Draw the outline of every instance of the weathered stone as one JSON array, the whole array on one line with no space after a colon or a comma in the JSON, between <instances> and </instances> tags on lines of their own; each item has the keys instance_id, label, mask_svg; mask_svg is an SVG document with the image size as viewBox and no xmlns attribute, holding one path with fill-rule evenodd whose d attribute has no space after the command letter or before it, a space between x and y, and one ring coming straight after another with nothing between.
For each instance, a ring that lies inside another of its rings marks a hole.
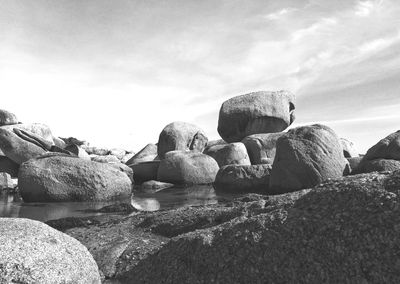
<instances>
[{"instance_id":1,"label":"weathered stone","mask_svg":"<svg viewBox=\"0 0 400 284\"><path fill-rule=\"evenodd\" d=\"M30 159L37 157L46 152L44 149L32 143L26 141L21 138L13 132L7 130L3 128L0 128L0 148L6 156L14 162L20 164Z\"/></svg>"},{"instance_id":2,"label":"weathered stone","mask_svg":"<svg viewBox=\"0 0 400 284\"><path fill-rule=\"evenodd\" d=\"M120 163L120 160L116 157L112 155L107 155L103 156L92 154L90 156L91 160L96 162L103 163Z\"/></svg>"},{"instance_id":3,"label":"weathered stone","mask_svg":"<svg viewBox=\"0 0 400 284\"><path fill-rule=\"evenodd\" d=\"M280 132L286 129L294 120L295 99L294 95L286 91L271 92L261 91L235 97L228 100L223 103L219 112L218 131L221 137L228 142L239 142L247 136L260 133L269 133Z\"/></svg>"},{"instance_id":4,"label":"weathered stone","mask_svg":"<svg viewBox=\"0 0 400 284\"><path fill-rule=\"evenodd\" d=\"M256 193L269 194L269 183L271 171L271 165L265 164L261 164L259 165L228 165L223 167L219 170L215 180L214 185L217 191L235 193Z\"/></svg>"},{"instance_id":5,"label":"weathered stone","mask_svg":"<svg viewBox=\"0 0 400 284\"><path fill-rule=\"evenodd\" d=\"M160 161L149 161L147 162L143 162L129 165L129 167L133 170L133 174L134 180L140 183L151 180L157 180L157 175L160 163Z\"/></svg>"},{"instance_id":6,"label":"weathered stone","mask_svg":"<svg viewBox=\"0 0 400 284\"><path fill-rule=\"evenodd\" d=\"M359 154L356 148L355 147L354 143L344 138L340 138L340 141L343 149L343 153L346 158L359 157Z\"/></svg>"},{"instance_id":7,"label":"weathered stone","mask_svg":"<svg viewBox=\"0 0 400 284\"><path fill-rule=\"evenodd\" d=\"M157 156L157 145L155 144L150 144L152 143L148 144L136 154L126 162L127 165L136 164L143 162L154 161Z\"/></svg>"},{"instance_id":8,"label":"weathered stone","mask_svg":"<svg viewBox=\"0 0 400 284\"><path fill-rule=\"evenodd\" d=\"M166 153L170 151L179 150L192 150L202 152L204 149L208 141L208 139L205 134L200 128L195 125L189 123L183 122L174 122L169 124L164 128L160 134L158 144L158 155L162 160Z\"/></svg>"},{"instance_id":9,"label":"weathered stone","mask_svg":"<svg viewBox=\"0 0 400 284\"><path fill-rule=\"evenodd\" d=\"M256 134L245 137L242 141L245 145L252 164L254 165L261 164L272 164L275 157L276 149L276 141L285 133L265 133L263 134Z\"/></svg>"},{"instance_id":10,"label":"weathered stone","mask_svg":"<svg viewBox=\"0 0 400 284\"><path fill-rule=\"evenodd\" d=\"M1 109L0 110L0 126L8 125L12 125L17 124L19 123L17 118L16 115L8 111Z\"/></svg>"},{"instance_id":11,"label":"weathered stone","mask_svg":"<svg viewBox=\"0 0 400 284\"><path fill-rule=\"evenodd\" d=\"M129 197L131 193L132 182L125 173L107 164L88 161L75 157L56 155L29 160L21 165L19 173L19 187L21 195L25 202L84 201L103 201Z\"/></svg>"},{"instance_id":12,"label":"weathered stone","mask_svg":"<svg viewBox=\"0 0 400 284\"><path fill-rule=\"evenodd\" d=\"M328 127L323 125L316 124L309 126L305 126L292 129L287 133L277 140L276 156L272 167L272 171L270 181L270 190L274 193L283 193L312 187L329 178L337 178L342 176L350 171L347 160L344 158L342 149L339 139L333 130Z\"/></svg>"},{"instance_id":13,"label":"weathered stone","mask_svg":"<svg viewBox=\"0 0 400 284\"><path fill-rule=\"evenodd\" d=\"M214 182L217 173L219 169L217 162L209 156L198 152L188 151L171 151L165 155L165 159L161 161L158 171L157 180L164 182L167 182L175 184L206 184Z\"/></svg>"},{"instance_id":14,"label":"weathered stone","mask_svg":"<svg viewBox=\"0 0 400 284\"><path fill-rule=\"evenodd\" d=\"M362 172L364 173L368 173L376 171L378 172L389 171L393 171L400 170L400 160L382 159L374 159L376 160L371 160L363 161L362 168Z\"/></svg>"},{"instance_id":15,"label":"weathered stone","mask_svg":"<svg viewBox=\"0 0 400 284\"><path fill-rule=\"evenodd\" d=\"M39 123L29 123L25 124L17 124L13 125L1 126L0 128L5 129L9 131L13 131L14 128L22 130L27 131L40 137L48 142L48 143L53 144L53 136L51 130L47 125Z\"/></svg>"},{"instance_id":16,"label":"weathered stone","mask_svg":"<svg viewBox=\"0 0 400 284\"><path fill-rule=\"evenodd\" d=\"M17 218L0 218L0 283L60 283L71 284L80 283L84 284L89 283L101 283L100 277L97 265L90 253L79 241L40 222L32 220Z\"/></svg>"},{"instance_id":17,"label":"weathered stone","mask_svg":"<svg viewBox=\"0 0 400 284\"><path fill-rule=\"evenodd\" d=\"M244 165L250 165L250 160L246 148L243 143L238 142L236 143L224 144L220 145L216 145L211 147L207 147L207 150L204 151L204 154L208 155L214 158L217 162L220 167L227 165L233 164Z\"/></svg>"}]
</instances>

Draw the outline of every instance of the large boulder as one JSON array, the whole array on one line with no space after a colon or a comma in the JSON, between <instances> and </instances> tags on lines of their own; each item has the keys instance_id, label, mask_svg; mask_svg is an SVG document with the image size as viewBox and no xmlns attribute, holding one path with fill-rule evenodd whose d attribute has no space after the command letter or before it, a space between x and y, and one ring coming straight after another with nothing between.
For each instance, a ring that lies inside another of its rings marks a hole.
<instances>
[{"instance_id":1,"label":"large boulder","mask_svg":"<svg viewBox=\"0 0 400 284\"><path fill-rule=\"evenodd\" d=\"M252 164L256 165L259 164L272 164L275 157L276 149L276 141L285 133L264 133L262 134L256 134L245 137L242 141L246 147Z\"/></svg>"},{"instance_id":2,"label":"large boulder","mask_svg":"<svg viewBox=\"0 0 400 284\"><path fill-rule=\"evenodd\" d=\"M0 110L0 126L8 125L12 125L17 124L19 123L17 118L16 115L8 111L1 109Z\"/></svg>"},{"instance_id":3,"label":"large boulder","mask_svg":"<svg viewBox=\"0 0 400 284\"><path fill-rule=\"evenodd\" d=\"M18 175L19 168L19 164L16 163L7 157L5 156L0 156L0 172L5 172L9 174L13 177L17 177Z\"/></svg>"},{"instance_id":4,"label":"large boulder","mask_svg":"<svg viewBox=\"0 0 400 284\"><path fill-rule=\"evenodd\" d=\"M174 122L167 125L162 131L159 136L158 147L158 155L162 160L166 153L170 151L179 150L194 150L202 152L206 146L208 139L205 134L200 128L195 125L189 123L183 122Z\"/></svg>"},{"instance_id":5,"label":"large boulder","mask_svg":"<svg viewBox=\"0 0 400 284\"><path fill-rule=\"evenodd\" d=\"M286 129L294 120L295 97L292 93L285 91L269 92L262 91L234 97L224 102L221 107L219 114L218 131L221 137L228 142L239 142L247 136L260 133L271 133L280 132Z\"/></svg>"},{"instance_id":6,"label":"large boulder","mask_svg":"<svg viewBox=\"0 0 400 284\"><path fill-rule=\"evenodd\" d=\"M353 142L349 141L349 140L344 138L340 138L340 141L343 149L343 153L346 158L360 157L358 151L355 146Z\"/></svg>"},{"instance_id":7,"label":"large boulder","mask_svg":"<svg viewBox=\"0 0 400 284\"><path fill-rule=\"evenodd\" d=\"M1 128L11 131L13 131L14 128L26 131L38 136L45 140L49 143L54 144L52 131L51 130L47 125L39 123L28 123L26 124L22 124L8 125L0 127Z\"/></svg>"},{"instance_id":8,"label":"large boulder","mask_svg":"<svg viewBox=\"0 0 400 284\"><path fill-rule=\"evenodd\" d=\"M89 251L80 242L73 238L52 228L45 224L37 221L27 219L15 218L0 218L0 283L61 283L68 284L83 283L100 284L101 281L97 265Z\"/></svg>"},{"instance_id":9,"label":"large boulder","mask_svg":"<svg viewBox=\"0 0 400 284\"><path fill-rule=\"evenodd\" d=\"M286 134L278 139L275 159L272 167L272 171L270 181L270 191L276 193L283 193L312 187L329 178L337 178L342 176L350 171L347 160L345 159L339 139L332 129L323 125L316 124L309 126L305 126L292 129Z\"/></svg>"},{"instance_id":10,"label":"large boulder","mask_svg":"<svg viewBox=\"0 0 400 284\"><path fill-rule=\"evenodd\" d=\"M145 162L142 162L129 165L129 166L133 171L133 177L136 182L141 183L146 181L155 180L157 179L158 169L159 169L160 161L149 161Z\"/></svg>"},{"instance_id":11,"label":"large boulder","mask_svg":"<svg viewBox=\"0 0 400 284\"><path fill-rule=\"evenodd\" d=\"M271 171L271 165L265 164L261 164L259 165L228 165L223 167L219 170L214 183L214 186L217 191L233 193L260 193L265 194L269 193L269 183Z\"/></svg>"},{"instance_id":12,"label":"large boulder","mask_svg":"<svg viewBox=\"0 0 400 284\"><path fill-rule=\"evenodd\" d=\"M208 184L214 182L219 168L218 164L212 157L198 152L188 151L172 151L167 154L161 162L158 170L157 179L158 181L167 182L175 184Z\"/></svg>"},{"instance_id":13,"label":"large boulder","mask_svg":"<svg viewBox=\"0 0 400 284\"><path fill-rule=\"evenodd\" d=\"M157 146L158 145L149 143L142 149L132 157L126 162L127 165L136 164L138 163L151 161L155 160L158 154L157 151Z\"/></svg>"},{"instance_id":14,"label":"large boulder","mask_svg":"<svg viewBox=\"0 0 400 284\"><path fill-rule=\"evenodd\" d=\"M217 145L210 147L204 150L204 154L208 155L214 158L217 162L220 167L227 165L233 164L244 165L250 165L250 160L246 148L243 143L237 142L236 143L224 144Z\"/></svg>"},{"instance_id":15,"label":"large boulder","mask_svg":"<svg viewBox=\"0 0 400 284\"><path fill-rule=\"evenodd\" d=\"M43 148L38 146L23 139L17 135L12 131L2 128L0 128L0 148L5 155L15 163L20 164L30 159L40 156L46 152Z\"/></svg>"},{"instance_id":16,"label":"large boulder","mask_svg":"<svg viewBox=\"0 0 400 284\"><path fill-rule=\"evenodd\" d=\"M18 177L19 181L18 183L21 195L25 202L46 202L89 201L105 201L129 197L131 193L132 183L126 173L108 164L88 161L75 157L59 155L54 154L27 161L21 165Z\"/></svg>"},{"instance_id":17,"label":"large boulder","mask_svg":"<svg viewBox=\"0 0 400 284\"><path fill-rule=\"evenodd\" d=\"M367 160L362 162L362 168L361 168L363 173L368 173L377 171L378 172L389 171L393 171L400 170L400 160L384 159L376 159L372 160ZM360 166L356 171L357 173L360 169Z\"/></svg>"}]
</instances>

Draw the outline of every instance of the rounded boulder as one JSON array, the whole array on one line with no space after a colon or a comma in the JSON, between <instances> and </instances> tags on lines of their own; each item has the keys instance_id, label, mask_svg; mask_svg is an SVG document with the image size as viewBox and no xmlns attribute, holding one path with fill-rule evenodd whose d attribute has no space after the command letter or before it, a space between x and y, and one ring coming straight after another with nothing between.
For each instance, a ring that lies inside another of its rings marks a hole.
<instances>
[{"instance_id":1,"label":"rounded boulder","mask_svg":"<svg viewBox=\"0 0 400 284\"><path fill-rule=\"evenodd\" d=\"M250 159L247 152L246 148L243 143L237 142L236 143L224 144L217 145L209 147L204 151L204 154L208 155L214 158L217 162L220 167L227 165L233 164L246 165L250 165Z\"/></svg>"}]
</instances>

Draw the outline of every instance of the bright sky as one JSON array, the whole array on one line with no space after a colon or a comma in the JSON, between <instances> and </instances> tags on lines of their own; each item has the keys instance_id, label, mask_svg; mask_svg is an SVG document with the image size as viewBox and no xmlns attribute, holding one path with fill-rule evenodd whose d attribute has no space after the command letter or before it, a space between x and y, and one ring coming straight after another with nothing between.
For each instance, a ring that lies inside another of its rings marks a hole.
<instances>
[{"instance_id":1,"label":"bright sky","mask_svg":"<svg viewBox=\"0 0 400 284\"><path fill-rule=\"evenodd\" d=\"M227 0L223 1L87 0L0 0L0 108L14 112L22 122L40 122L48 124L57 136L72 136L86 140L97 146L120 147L137 151L149 142L157 142L159 133L166 124L178 120L194 123L203 128L211 139L219 138L217 131L218 112L222 102L230 97L258 90L290 90L297 95L296 125L321 122L331 127L341 136L354 141L362 152L390 133L400 128L400 0L361 1L299 0L273 1Z\"/></svg>"}]
</instances>

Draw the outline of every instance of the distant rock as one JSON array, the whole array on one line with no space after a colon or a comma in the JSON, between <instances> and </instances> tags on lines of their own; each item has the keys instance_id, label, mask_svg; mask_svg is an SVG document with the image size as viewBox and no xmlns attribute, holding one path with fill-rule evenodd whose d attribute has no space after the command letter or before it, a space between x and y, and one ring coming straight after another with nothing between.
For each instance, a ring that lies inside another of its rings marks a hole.
<instances>
[{"instance_id":1,"label":"distant rock","mask_svg":"<svg viewBox=\"0 0 400 284\"><path fill-rule=\"evenodd\" d=\"M217 191L227 192L232 193L256 193L269 194L269 183L271 171L271 165L265 164L261 164L259 165L228 165L223 167L219 170L215 180L214 185Z\"/></svg>"},{"instance_id":2,"label":"distant rock","mask_svg":"<svg viewBox=\"0 0 400 284\"><path fill-rule=\"evenodd\" d=\"M221 137L228 142L239 142L247 136L260 133L271 133L280 132L286 129L294 120L295 97L292 93L285 91L271 92L262 91L234 97L224 102L221 107L219 114L218 131Z\"/></svg>"},{"instance_id":3,"label":"distant rock","mask_svg":"<svg viewBox=\"0 0 400 284\"><path fill-rule=\"evenodd\" d=\"M25 283L29 284L38 283L58 283L73 284L77 283L85 284L87 283L100 284L101 281L97 265L89 251L77 240L52 228L45 224L37 221L19 218L0 218L0 283Z\"/></svg>"},{"instance_id":4,"label":"distant rock","mask_svg":"<svg viewBox=\"0 0 400 284\"><path fill-rule=\"evenodd\" d=\"M0 110L0 126L8 125L12 125L17 124L19 123L17 118L16 115L8 111L1 109Z\"/></svg>"},{"instance_id":5,"label":"distant rock","mask_svg":"<svg viewBox=\"0 0 400 284\"><path fill-rule=\"evenodd\" d=\"M126 164L131 158L135 156L135 154L133 151L132 153L128 153L123 156L120 160L122 163Z\"/></svg>"},{"instance_id":6,"label":"distant rock","mask_svg":"<svg viewBox=\"0 0 400 284\"><path fill-rule=\"evenodd\" d=\"M66 150L72 153L78 157L85 160L91 160L91 158L87 152L82 148L77 145L73 144L71 144L67 146L66 145L65 150Z\"/></svg>"},{"instance_id":7,"label":"distant rock","mask_svg":"<svg viewBox=\"0 0 400 284\"><path fill-rule=\"evenodd\" d=\"M208 155L214 158L217 162L220 167L227 165L233 164L244 165L251 165L250 160L248 155L247 150L243 143L237 142L236 143L224 144L217 145L209 147L204 151L204 154Z\"/></svg>"},{"instance_id":8,"label":"distant rock","mask_svg":"<svg viewBox=\"0 0 400 284\"><path fill-rule=\"evenodd\" d=\"M340 140L343 150L344 155L346 158L359 157L359 154L356 148L355 147L354 143L344 138L340 138Z\"/></svg>"},{"instance_id":9,"label":"distant rock","mask_svg":"<svg viewBox=\"0 0 400 284\"><path fill-rule=\"evenodd\" d=\"M17 164L20 164L28 160L39 156L47 152L42 148L21 138L13 132L0 127L0 148L5 155L10 159Z\"/></svg>"},{"instance_id":10,"label":"distant rock","mask_svg":"<svg viewBox=\"0 0 400 284\"><path fill-rule=\"evenodd\" d=\"M274 193L283 193L312 187L329 178L338 178L350 172L347 160L344 158L341 144L338 137L332 129L323 125L315 124L315 125L299 127L290 130L277 141L276 156L272 168L270 183L270 190Z\"/></svg>"},{"instance_id":11,"label":"distant rock","mask_svg":"<svg viewBox=\"0 0 400 284\"><path fill-rule=\"evenodd\" d=\"M132 183L127 174L112 166L104 163L99 163L88 161L74 157L58 155L53 155L32 159L22 164L19 173L19 187L21 195L25 202L43 202L96 201L105 201L129 197L131 193Z\"/></svg>"},{"instance_id":12,"label":"distant rock","mask_svg":"<svg viewBox=\"0 0 400 284\"><path fill-rule=\"evenodd\" d=\"M161 182L153 180L152 180L142 183L139 187L138 185L138 190L145 193L155 193L165 189L170 188L174 186L174 184Z\"/></svg>"},{"instance_id":13,"label":"distant rock","mask_svg":"<svg viewBox=\"0 0 400 284\"><path fill-rule=\"evenodd\" d=\"M266 133L264 134L256 134L245 137L242 141L246 147L252 164L254 165L261 164L272 164L274 160L276 151L276 141L285 133Z\"/></svg>"},{"instance_id":14,"label":"distant rock","mask_svg":"<svg viewBox=\"0 0 400 284\"><path fill-rule=\"evenodd\" d=\"M189 123L183 122L174 122L169 124L164 128L160 134L158 144L158 155L162 160L166 153L170 151L179 150L194 150L200 152L202 152L207 145L208 139L205 134L204 131L195 125Z\"/></svg>"},{"instance_id":15,"label":"distant rock","mask_svg":"<svg viewBox=\"0 0 400 284\"><path fill-rule=\"evenodd\" d=\"M15 188L14 187L14 184L11 177L8 173L2 172L0 172L0 190L11 189Z\"/></svg>"},{"instance_id":16,"label":"distant rock","mask_svg":"<svg viewBox=\"0 0 400 284\"><path fill-rule=\"evenodd\" d=\"M116 157L120 160L126 155L126 151L122 149L111 149L110 151L110 155L112 155Z\"/></svg>"},{"instance_id":17,"label":"distant rock","mask_svg":"<svg viewBox=\"0 0 400 284\"><path fill-rule=\"evenodd\" d=\"M139 183L140 183L151 180L157 180L157 176L158 170L160 163L160 161L148 161L146 162L137 163L133 164L129 165L129 166L133 171L134 180Z\"/></svg>"},{"instance_id":18,"label":"distant rock","mask_svg":"<svg viewBox=\"0 0 400 284\"><path fill-rule=\"evenodd\" d=\"M120 163L120 161L116 156L110 155L106 155L102 156L93 154L91 155L90 156L91 160L96 162L103 163Z\"/></svg>"},{"instance_id":19,"label":"distant rock","mask_svg":"<svg viewBox=\"0 0 400 284\"><path fill-rule=\"evenodd\" d=\"M87 143L86 141L77 139L78 138L72 137L64 138L60 137L61 141L62 139L66 145L70 145L72 144L84 147Z\"/></svg>"},{"instance_id":20,"label":"distant rock","mask_svg":"<svg viewBox=\"0 0 400 284\"><path fill-rule=\"evenodd\" d=\"M198 152L188 151L173 151L166 154L164 159L161 162L158 171L157 180L159 181L177 184L205 184L214 183L216 175L219 169L217 162L210 156Z\"/></svg>"},{"instance_id":21,"label":"distant rock","mask_svg":"<svg viewBox=\"0 0 400 284\"><path fill-rule=\"evenodd\" d=\"M148 144L136 154L125 163L128 165L135 164L143 162L154 161L158 154L157 151L157 145L155 144L150 144L152 143Z\"/></svg>"},{"instance_id":22,"label":"distant rock","mask_svg":"<svg viewBox=\"0 0 400 284\"><path fill-rule=\"evenodd\" d=\"M0 156L0 172L5 172L9 174L13 177L17 177L18 175L19 168L19 164L16 163L7 157L5 156Z\"/></svg>"}]
</instances>

